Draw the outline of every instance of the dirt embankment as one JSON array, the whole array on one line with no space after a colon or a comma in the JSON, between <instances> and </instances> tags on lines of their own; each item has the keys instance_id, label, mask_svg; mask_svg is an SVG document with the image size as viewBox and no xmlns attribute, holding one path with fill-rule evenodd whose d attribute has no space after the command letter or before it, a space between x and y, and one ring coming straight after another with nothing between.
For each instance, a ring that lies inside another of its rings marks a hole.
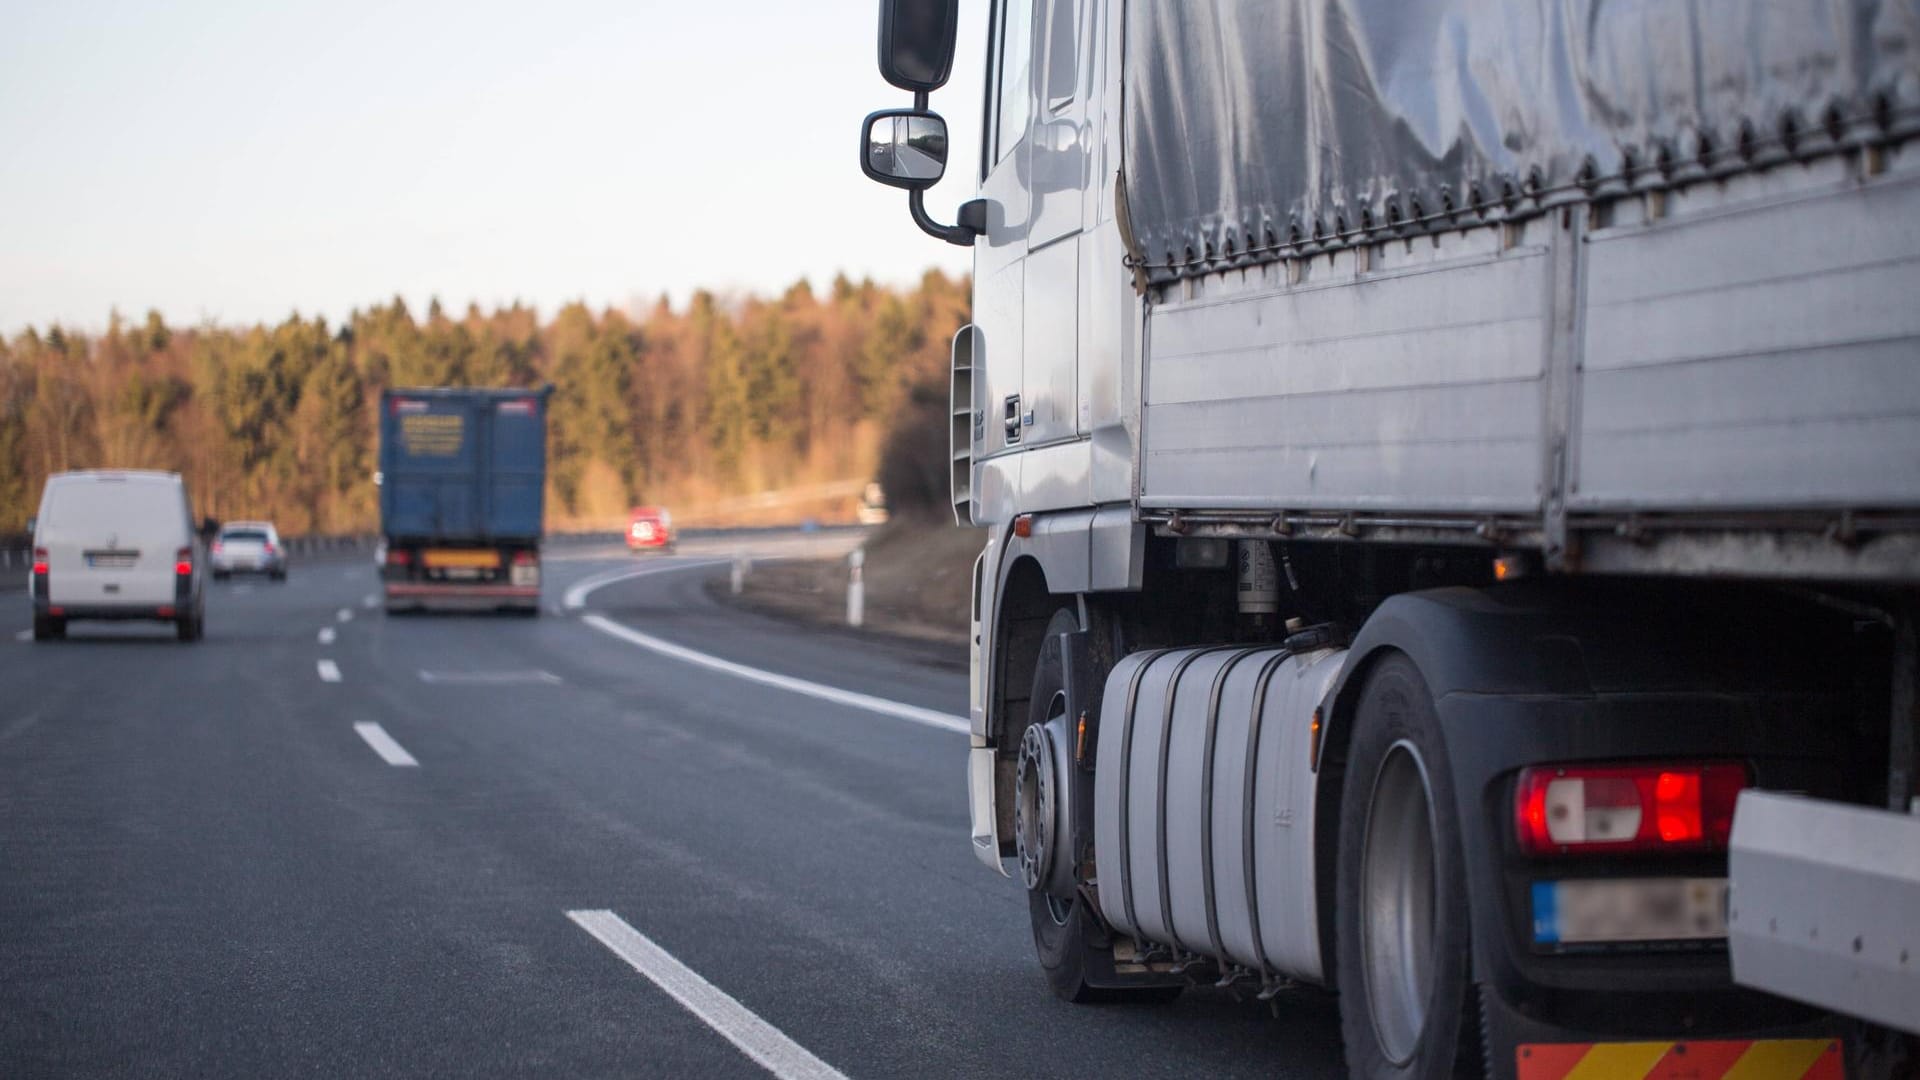
<instances>
[{"instance_id":1,"label":"dirt embankment","mask_svg":"<svg viewBox=\"0 0 1920 1080\"><path fill-rule=\"evenodd\" d=\"M897 519L876 530L864 546L865 631L965 647L970 624L969 611L973 563L984 541L984 532L931 519ZM720 599L760 611L817 625L846 626L849 567L845 559L817 561L785 561L754 564L741 596L731 597L726 577L716 579L712 590Z\"/></svg>"}]
</instances>

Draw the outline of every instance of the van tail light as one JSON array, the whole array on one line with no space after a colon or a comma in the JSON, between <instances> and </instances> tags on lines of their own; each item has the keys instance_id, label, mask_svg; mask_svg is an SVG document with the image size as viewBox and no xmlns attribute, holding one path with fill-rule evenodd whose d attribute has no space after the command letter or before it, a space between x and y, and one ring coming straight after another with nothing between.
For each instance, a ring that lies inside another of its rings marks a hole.
<instances>
[{"instance_id":1,"label":"van tail light","mask_svg":"<svg viewBox=\"0 0 1920 1080\"><path fill-rule=\"evenodd\" d=\"M1516 834L1522 853L1535 856L1722 850L1728 845L1738 793L1749 784L1745 765L1725 762L1535 767L1521 771L1515 797Z\"/></svg>"},{"instance_id":2,"label":"van tail light","mask_svg":"<svg viewBox=\"0 0 1920 1080\"><path fill-rule=\"evenodd\" d=\"M536 552L529 550L521 550L514 553L512 557L512 565L519 566L533 565L538 563L538 556Z\"/></svg>"},{"instance_id":3,"label":"van tail light","mask_svg":"<svg viewBox=\"0 0 1920 1080\"><path fill-rule=\"evenodd\" d=\"M49 572L49 553L47 548L35 548L33 552L34 559L31 572L35 575L46 576Z\"/></svg>"},{"instance_id":4,"label":"van tail light","mask_svg":"<svg viewBox=\"0 0 1920 1080\"><path fill-rule=\"evenodd\" d=\"M193 570L191 547L180 547L176 553L175 574L182 576L190 576Z\"/></svg>"},{"instance_id":5,"label":"van tail light","mask_svg":"<svg viewBox=\"0 0 1920 1080\"><path fill-rule=\"evenodd\" d=\"M410 554L406 549L398 548L389 548L386 555L386 561L389 565L400 566L408 566L411 560Z\"/></svg>"}]
</instances>

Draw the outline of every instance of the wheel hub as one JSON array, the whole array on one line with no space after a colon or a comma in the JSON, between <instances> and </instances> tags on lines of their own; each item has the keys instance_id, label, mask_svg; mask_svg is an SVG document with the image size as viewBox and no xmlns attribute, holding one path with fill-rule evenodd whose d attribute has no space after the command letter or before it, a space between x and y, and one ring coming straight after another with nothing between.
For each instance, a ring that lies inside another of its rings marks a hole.
<instances>
[{"instance_id":1,"label":"wheel hub","mask_svg":"<svg viewBox=\"0 0 1920 1080\"><path fill-rule=\"evenodd\" d=\"M1434 988L1436 884L1432 806L1423 762L1411 745L1402 741L1390 749L1375 780L1362 856L1361 919L1364 980L1370 1015L1383 1055L1395 1066L1411 1061L1425 1028Z\"/></svg>"},{"instance_id":2,"label":"wheel hub","mask_svg":"<svg viewBox=\"0 0 1920 1080\"><path fill-rule=\"evenodd\" d=\"M1029 890L1040 889L1050 876L1055 857L1057 786L1053 765L1054 758L1045 729L1037 724L1028 728L1022 740L1016 773L1014 806L1016 851L1023 882Z\"/></svg>"}]
</instances>

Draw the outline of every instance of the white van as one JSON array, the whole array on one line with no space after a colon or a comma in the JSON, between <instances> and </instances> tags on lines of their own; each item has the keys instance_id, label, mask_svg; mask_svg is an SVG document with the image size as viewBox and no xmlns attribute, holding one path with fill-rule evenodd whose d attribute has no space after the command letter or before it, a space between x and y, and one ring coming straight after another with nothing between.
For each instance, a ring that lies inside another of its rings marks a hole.
<instances>
[{"instance_id":1,"label":"white van","mask_svg":"<svg viewBox=\"0 0 1920 1080\"><path fill-rule=\"evenodd\" d=\"M49 477L33 526L34 556L30 583L35 640L63 637L69 620L156 619L175 623L180 641L199 640L204 622L203 563L185 485L177 473L134 470L86 470Z\"/></svg>"}]
</instances>

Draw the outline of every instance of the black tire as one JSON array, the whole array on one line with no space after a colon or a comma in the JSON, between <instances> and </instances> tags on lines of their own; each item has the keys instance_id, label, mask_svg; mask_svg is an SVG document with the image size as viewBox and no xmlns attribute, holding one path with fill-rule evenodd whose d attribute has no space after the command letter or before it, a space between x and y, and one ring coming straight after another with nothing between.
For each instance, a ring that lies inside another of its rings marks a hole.
<instances>
[{"instance_id":1,"label":"black tire","mask_svg":"<svg viewBox=\"0 0 1920 1080\"><path fill-rule=\"evenodd\" d=\"M1369 1080L1423 1080L1482 1075L1477 1000L1470 982L1471 910L1450 768L1432 697L1414 663L1398 652L1375 664L1357 705L1340 808L1336 917L1336 964L1343 1038L1350 1075Z\"/></svg>"},{"instance_id":2,"label":"black tire","mask_svg":"<svg viewBox=\"0 0 1920 1080\"><path fill-rule=\"evenodd\" d=\"M196 614L182 617L176 620L176 632L178 641L185 643L197 642L203 637L204 629L204 614Z\"/></svg>"},{"instance_id":3,"label":"black tire","mask_svg":"<svg viewBox=\"0 0 1920 1080\"><path fill-rule=\"evenodd\" d=\"M36 614L33 618L32 638L36 641L44 641L64 638L66 633L66 619Z\"/></svg>"},{"instance_id":4,"label":"black tire","mask_svg":"<svg viewBox=\"0 0 1920 1080\"><path fill-rule=\"evenodd\" d=\"M1094 986L1088 978L1090 966L1110 967L1099 954L1111 951L1105 933L1083 897L1064 902L1053 899L1042 890L1028 890L1029 910L1036 952L1050 989L1058 998L1071 1003L1121 1002L1143 1004L1169 1002L1184 990L1179 984L1119 988ZM1064 688L1064 672L1058 664L1036 663L1029 703L1029 723L1046 723L1049 706ZM1080 629L1074 612L1064 608L1056 611L1049 621L1042 640Z\"/></svg>"},{"instance_id":5,"label":"black tire","mask_svg":"<svg viewBox=\"0 0 1920 1080\"><path fill-rule=\"evenodd\" d=\"M229 571L221 571L217 570L212 573L214 581L225 581L229 579L231 575Z\"/></svg>"},{"instance_id":6,"label":"black tire","mask_svg":"<svg viewBox=\"0 0 1920 1080\"><path fill-rule=\"evenodd\" d=\"M278 583L285 583L287 580L287 573L283 570L273 572L270 576L271 581Z\"/></svg>"}]
</instances>

